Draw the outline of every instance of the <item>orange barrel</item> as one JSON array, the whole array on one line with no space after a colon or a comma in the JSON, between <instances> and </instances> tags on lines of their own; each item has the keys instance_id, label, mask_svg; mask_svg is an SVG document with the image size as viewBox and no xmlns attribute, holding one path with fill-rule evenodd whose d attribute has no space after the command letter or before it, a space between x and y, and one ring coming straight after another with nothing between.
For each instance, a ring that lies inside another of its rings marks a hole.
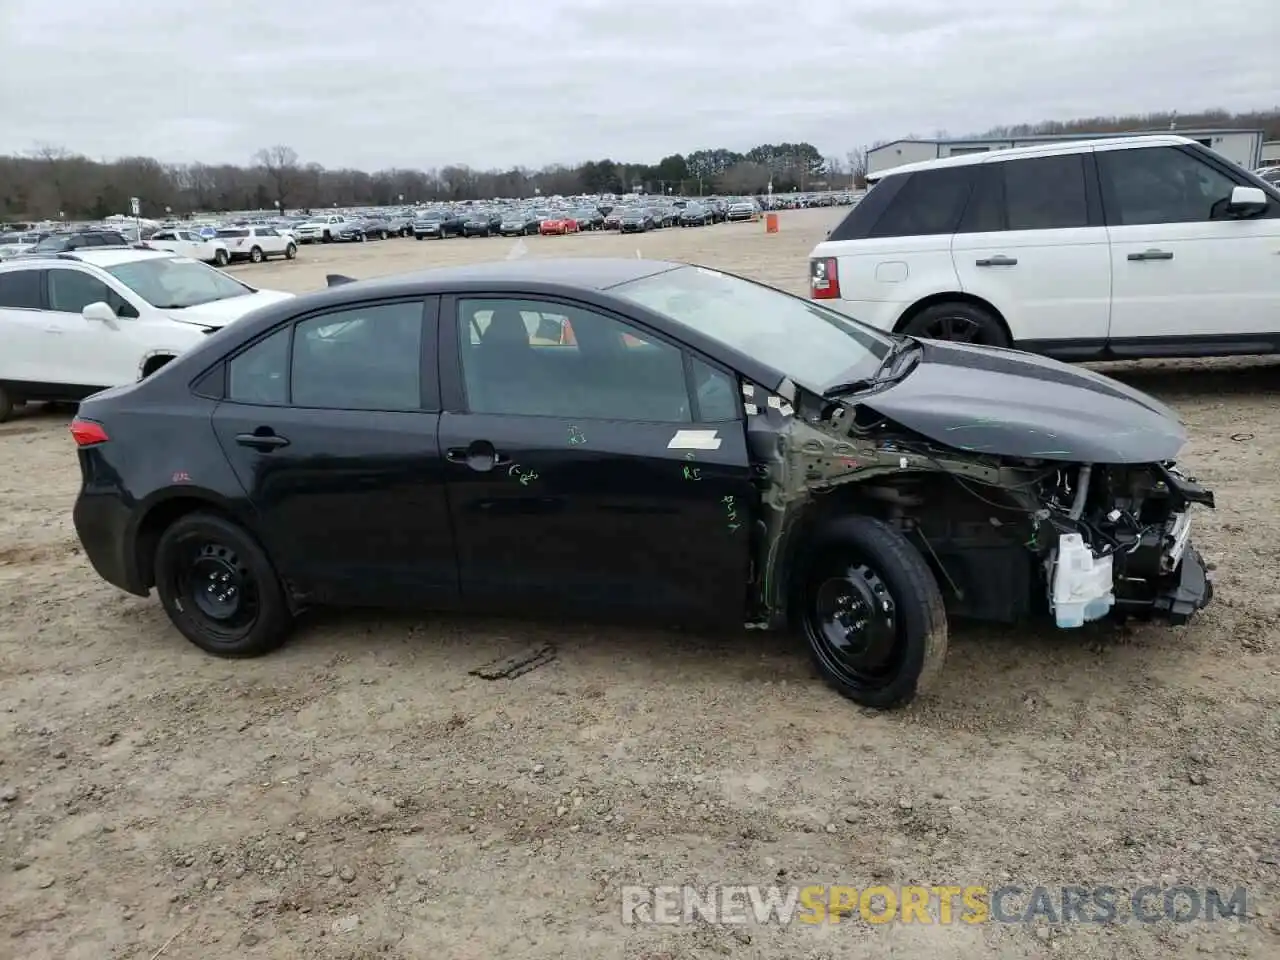
<instances>
[{"instance_id":1,"label":"orange barrel","mask_svg":"<svg viewBox=\"0 0 1280 960\"><path fill-rule=\"evenodd\" d=\"M779 232L778 213L770 212L765 216L766 224L766 232L772 234Z\"/></svg>"}]
</instances>

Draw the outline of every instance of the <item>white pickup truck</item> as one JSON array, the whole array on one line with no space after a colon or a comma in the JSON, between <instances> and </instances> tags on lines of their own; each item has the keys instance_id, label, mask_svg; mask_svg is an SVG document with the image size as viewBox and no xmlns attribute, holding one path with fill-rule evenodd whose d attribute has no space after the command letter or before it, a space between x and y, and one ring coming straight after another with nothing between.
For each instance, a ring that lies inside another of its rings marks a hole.
<instances>
[{"instance_id":1,"label":"white pickup truck","mask_svg":"<svg viewBox=\"0 0 1280 960\"><path fill-rule=\"evenodd\" d=\"M299 243L324 242L332 242L337 226L345 223L347 219L344 215L336 214L330 214L317 217L301 224L296 227L295 235Z\"/></svg>"}]
</instances>

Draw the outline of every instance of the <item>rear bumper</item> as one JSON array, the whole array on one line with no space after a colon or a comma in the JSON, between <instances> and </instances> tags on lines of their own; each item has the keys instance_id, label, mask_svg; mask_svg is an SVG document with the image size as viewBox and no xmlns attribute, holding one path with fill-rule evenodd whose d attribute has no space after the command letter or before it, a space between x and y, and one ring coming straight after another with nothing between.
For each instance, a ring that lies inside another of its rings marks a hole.
<instances>
[{"instance_id":1,"label":"rear bumper","mask_svg":"<svg viewBox=\"0 0 1280 960\"><path fill-rule=\"evenodd\" d=\"M105 581L129 593L145 597L149 595L149 590L141 581L131 546L133 539L131 527L131 513L115 491L100 493L80 493L73 508L73 522L86 556L95 570Z\"/></svg>"}]
</instances>

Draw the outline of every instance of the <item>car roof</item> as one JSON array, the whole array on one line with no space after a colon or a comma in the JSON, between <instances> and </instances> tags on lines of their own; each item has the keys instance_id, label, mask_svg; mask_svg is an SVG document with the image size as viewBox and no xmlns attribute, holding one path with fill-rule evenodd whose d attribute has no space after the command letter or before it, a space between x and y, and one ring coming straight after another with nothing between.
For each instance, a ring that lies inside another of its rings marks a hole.
<instances>
[{"instance_id":1,"label":"car roof","mask_svg":"<svg viewBox=\"0 0 1280 960\"><path fill-rule=\"evenodd\" d=\"M166 251L144 250L131 247L112 247L110 248L81 248L72 252L35 256L26 256L0 263L0 269L21 267L26 269L37 268L47 268L53 264L65 264L79 262L102 268L107 268L121 264L154 259L180 259L177 255Z\"/></svg>"},{"instance_id":2,"label":"car roof","mask_svg":"<svg viewBox=\"0 0 1280 960\"><path fill-rule=\"evenodd\" d=\"M651 276L684 266L678 262L621 258L536 258L530 259L492 261L437 268L413 273L361 281L343 287L347 290L360 289L369 290L381 286L397 288L412 285L423 287L445 287L478 282L560 284L602 291L629 281Z\"/></svg>"},{"instance_id":3,"label":"car roof","mask_svg":"<svg viewBox=\"0 0 1280 960\"><path fill-rule=\"evenodd\" d=\"M1169 134L1144 134L1134 136L1103 138L1088 140L1067 139L958 155L913 162L868 174L867 179L872 182L888 177L930 169L1009 161L1026 157L1068 155L1103 147L1126 146L1140 144L1147 146L1167 146L1190 145L1195 143L1190 138Z\"/></svg>"}]
</instances>

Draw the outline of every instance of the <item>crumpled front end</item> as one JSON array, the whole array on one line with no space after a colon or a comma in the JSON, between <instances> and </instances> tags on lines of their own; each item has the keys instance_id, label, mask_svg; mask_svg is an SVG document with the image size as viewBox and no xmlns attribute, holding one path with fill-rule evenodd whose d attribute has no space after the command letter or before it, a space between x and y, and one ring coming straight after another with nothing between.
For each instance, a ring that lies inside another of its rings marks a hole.
<instances>
[{"instance_id":1,"label":"crumpled front end","mask_svg":"<svg viewBox=\"0 0 1280 960\"><path fill-rule=\"evenodd\" d=\"M1051 527L1057 538L1043 558L1050 611L1060 627L1075 627L1114 611L1121 614L1156 617L1181 625L1212 600L1213 589L1203 560L1191 544L1194 505L1214 506L1213 494L1166 462L1144 465L1079 465L1059 471L1051 483L1041 485L1037 491L1044 505L1035 517Z\"/></svg>"},{"instance_id":2,"label":"crumpled front end","mask_svg":"<svg viewBox=\"0 0 1280 960\"><path fill-rule=\"evenodd\" d=\"M1008 623L1045 616L1067 629L1113 614L1184 623L1212 600L1213 589L1206 565L1192 544L1194 509L1214 506L1213 494L1165 460L1143 463L1090 463L973 449L939 442L861 403L826 400L787 382L775 393L750 384L743 386L749 438L761 501L761 521L755 533L754 622L778 627L788 620L789 585L813 533L834 518L851 514L869 515L895 527L914 545L934 573L949 615Z\"/></svg>"}]
</instances>

